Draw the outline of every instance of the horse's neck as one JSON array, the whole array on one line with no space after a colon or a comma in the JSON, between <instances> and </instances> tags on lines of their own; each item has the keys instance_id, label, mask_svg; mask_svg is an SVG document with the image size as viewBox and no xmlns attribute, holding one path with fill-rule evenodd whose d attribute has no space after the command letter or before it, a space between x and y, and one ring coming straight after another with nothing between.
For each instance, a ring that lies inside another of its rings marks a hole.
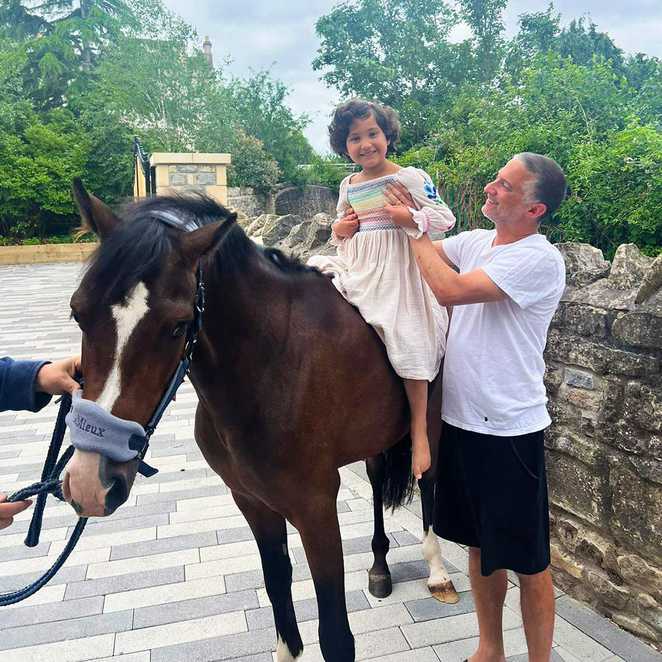
<instances>
[{"instance_id":1,"label":"horse's neck","mask_svg":"<svg viewBox=\"0 0 662 662\"><path fill-rule=\"evenodd\" d=\"M270 361L278 346L286 335L291 301L289 279L266 261L257 250L250 250L237 268L227 268L210 266L204 271L208 274L205 278L206 303L202 329L194 357L193 370L200 388L226 389L230 391L237 388L237 380L245 381L252 378L260 365Z\"/></svg>"}]
</instances>

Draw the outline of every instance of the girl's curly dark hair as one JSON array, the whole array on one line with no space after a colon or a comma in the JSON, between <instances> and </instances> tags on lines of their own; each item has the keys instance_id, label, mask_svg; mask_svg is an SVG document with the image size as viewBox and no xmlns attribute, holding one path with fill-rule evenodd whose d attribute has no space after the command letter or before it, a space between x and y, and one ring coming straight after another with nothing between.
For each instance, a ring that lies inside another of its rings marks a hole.
<instances>
[{"instance_id":1,"label":"girl's curly dark hair","mask_svg":"<svg viewBox=\"0 0 662 662\"><path fill-rule=\"evenodd\" d=\"M348 157L346 144L352 122L356 119L364 119L371 114L385 135L388 143L387 153L392 153L400 137L400 124L398 116L395 110L388 106L375 102L354 98L336 107L332 117L332 121L328 128L331 148L338 155Z\"/></svg>"}]
</instances>

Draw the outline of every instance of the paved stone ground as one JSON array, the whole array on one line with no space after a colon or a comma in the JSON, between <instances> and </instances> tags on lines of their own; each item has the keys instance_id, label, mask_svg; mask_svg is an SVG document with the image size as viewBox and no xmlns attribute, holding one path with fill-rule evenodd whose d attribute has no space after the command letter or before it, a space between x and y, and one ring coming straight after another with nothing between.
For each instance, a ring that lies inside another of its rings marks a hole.
<instances>
[{"instance_id":1,"label":"paved stone ground","mask_svg":"<svg viewBox=\"0 0 662 662\"><path fill-rule=\"evenodd\" d=\"M22 604L0 609L0 655L6 662L69 661L167 662L229 660L236 662L271 662L275 639L271 611L264 588L257 551L249 530L219 478L208 469L194 442L192 420L197 397L187 383L154 436L150 460L161 472L147 481L139 476L128 503L110 518L90 522L69 562L45 588ZM370 489L361 463L343 469L338 505L345 555L347 596L351 627L356 637L357 658L397 662L458 662L474 651L478 626L469 589L466 551L445 541L441 546L461 598L457 605L442 605L430 598L425 585L426 568L420 554L421 522L417 503L385 519L391 542L390 563L396 583L392 597L377 601L366 592L371 530ZM78 350L79 332L68 316L68 300L75 287L81 266L68 264L0 267L0 354L21 358L62 358ZM600 662L662 660L661 656L567 596L558 593L554 660ZM0 537L0 592L24 586L53 562L76 520L70 507L56 502L47 507L40 546L30 549L21 546L30 513L24 513ZM7 412L0 415L0 489L8 493L38 479L56 411L53 403L37 414ZM317 638L316 608L312 583L298 535L291 529L290 544L294 567L293 595L306 649L302 660L321 660ZM504 624L507 655L512 662L527 660L516 583L509 584Z\"/></svg>"}]
</instances>

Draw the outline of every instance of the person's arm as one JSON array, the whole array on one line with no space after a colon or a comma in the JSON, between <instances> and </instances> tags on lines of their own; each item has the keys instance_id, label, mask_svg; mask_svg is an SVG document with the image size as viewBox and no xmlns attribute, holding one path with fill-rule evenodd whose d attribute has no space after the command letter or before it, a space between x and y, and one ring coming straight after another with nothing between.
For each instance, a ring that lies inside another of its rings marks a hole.
<instances>
[{"instance_id":1,"label":"person's arm","mask_svg":"<svg viewBox=\"0 0 662 662\"><path fill-rule=\"evenodd\" d=\"M0 359L0 411L11 410L17 411L24 410L35 412L40 410L50 401L51 397L45 393L37 393L35 386L38 372L46 365L48 361L16 361L8 357Z\"/></svg>"},{"instance_id":2,"label":"person's arm","mask_svg":"<svg viewBox=\"0 0 662 662\"><path fill-rule=\"evenodd\" d=\"M0 361L0 411L11 410L25 410L35 412L44 407L50 400L52 395L58 395L76 390L79 386L73 378L80 369L80 357L73 357L51 363L44 361L16 361L4 356Z\"/></svg>"},{"instance_id":3,"label":"person's arm","mask_svg":"<svg viewBox=\"0 0 662 662\"><path fill-rule=\"evenodd\" d=\"M430 176L422 170L414 168L403 168L397 173L398 180L387 188L385 196L392 203L384 208L390 214L395 211L396 215L400 216L400 224L403 229L410 237L418 238L423 234L428 232L442 233L451 230L456 222L454 214L439 196ZM407 208L408 215L398 214L397 207L404 204Z\"/></svg>"},{"instance_id":4,"label":"person's arm","mask_svg":"<svg viewBox=\"0 0 662 662\"><path fill-rule=\"evenodd\" d=\"M443 251L443 245L435 246L426 234L418 239L410 239L411 247L422 275L440 304L448 306L499 301L505 299L507 295L498 287L494 283L482 269L476 269L467 273L459 274L450 267L450 261Z\"/></svg>"}]
</instances>

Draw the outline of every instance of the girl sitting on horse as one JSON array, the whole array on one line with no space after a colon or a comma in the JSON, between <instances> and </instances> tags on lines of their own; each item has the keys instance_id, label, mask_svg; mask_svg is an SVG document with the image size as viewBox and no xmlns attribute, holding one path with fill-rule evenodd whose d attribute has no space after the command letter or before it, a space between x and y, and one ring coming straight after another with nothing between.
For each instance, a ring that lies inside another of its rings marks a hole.
<instances>
[{"instance_id":1,"label":"girl sitting on horse","mask_svg":"<svg viewBox=\"0 0 662 662\"><path fill-rule=\"evenodd\" d=\"M345 178L340 184L337 219L332 228L333 243L337 245L337 256L313 256L308 263L323 271L333 273L335 286L347 300L355 306L384 342L389 359L396 373L403 378L411 413L412 469L417 480L429 468L431 461L426 422L428 384L438 373L444 353L448 316L422 277L409 244L408 235L419 237L427 231L447 231L455 225L454 215L439 197L429 175L422 170L412 167L401 167L386 158L399 139L400 127L396 112L386 105L355 99L336 107L329 129L331 148L338 154L350 159L362 170ZM390 203L389 187L404 187L416 204L416 209ZM394 220L404 223L406 227L395 225Z\"/></svg>"}]
</instances>

